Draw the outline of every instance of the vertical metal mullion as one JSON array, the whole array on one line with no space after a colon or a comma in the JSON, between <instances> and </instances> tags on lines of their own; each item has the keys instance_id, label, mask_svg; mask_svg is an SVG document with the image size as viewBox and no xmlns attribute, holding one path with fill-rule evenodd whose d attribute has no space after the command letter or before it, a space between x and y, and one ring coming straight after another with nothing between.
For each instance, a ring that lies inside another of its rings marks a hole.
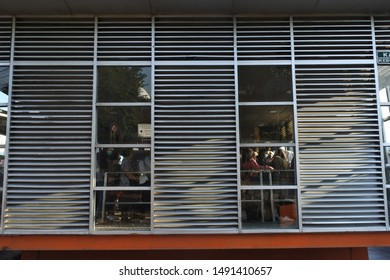
<instances>
[{"instance_id":1,"label":"vertical metal mullion","mask_svg":"<svg viewBox=\"0 0 390 280\"><path fill-rule=\"evenodd\" d=\"M155 158L154 151L155 153L155 141L154 139L155 135L154 131L155 119L155 16L152 16L151 21L151 26L152 30L151 37L151 52L152 50L151 57L151 162L150 175L151 179L150 200L150 229L151 233L154 233L154 193L155 187L154 182Z\"/></svg>"},{"instance_id":2,"label":"vertical metal mullion","mask_svg":"<svg viewBox=\"0 0 390 280\"><path fill-rule=\"evenodd\" d=\"M234 70L235 104L235 110L236 142L236 149L237 183L237 196L238 218L238 229L239 233L242 233L242 219L241 188L241 177L240 154L240 144L239 117L238 82L238 67L237 44L237 18L235 15L233 18L233 35L234 43L233 47L234 55Z\"/></svg>"},{"instance_id":3,"label":"vertical metal mullion","mask_svg":"<svg viewBox=\"0 0 390 280\"><path fill-rule=\"evenodd\" d=\"M4 230L5 206L7 199L7 192L8 170L8 164L9 156L8 158L10 138L11 113L11 103L12 95L13 79L14 59L15 39L16 25L16 21L15 17L12 17L11 45L10 54L10 62L8 71L9 75L8 96L8 109L7 114L6 131L6 135L7 139L5 147L4 169L3 180L3 193L1 209L0 226L0 234L2 234Z\"/></svg>"},{"instance_id":4,"label":"vertical metal mullion","mask_svg":"<svg viewBox=\"0 0 390 280\"><path fill-rule=\"evenodd\" d=\"M94 17L94 48L93 53L94 51L93 58L93 79L92 102L92 129L91 134L92 132L91 139L91 159L90 194L90 204L89 227L89 232L90 234L94 232L96 204L95 198L96 194L94 190L95 186L93 185L97 182L95 181L96 167L96 155L95 151L96 137L96 120L97 122L96 113L96 107L97 85L97 55L98 33L98 17Z\"/></svg>"},{"instance_id":5,"label":"vertical metal mullion","mask_svg":"<svg viewBox=\"0 0 390 280\"><path fill-rule=\"evenodd\" d=\"M298 214L299 230L303 232L302 223L301 195L300 184L300 175L299 152L298 128L298 118L296 94L296 74L295 55L294 32L294 24L293 17L290 17L290 35L291 57L292 83L293 105L293 109L294 131L295 153L294 157L295 163L295 169L297 189L296 188L297 198L297 208Z\"/></svg>"},{"instance_id":6,"label":"vertical metal mullion","mask_svg":"<svg viewBox=\"0 0 390 280\"><path fill-rule=\"evenodd\" d=\"M384 200L385 219L387 227L387 230L390 230L389 219L388 207L387 198L386 177L385 168L384 153L383 132L381 106L379 98L378 99L379 93L379 81L378 68L376 52L376 40L375 25L374 16L371 16L371 22L372 44L374 69L375 81L376 98L377 112L377 117L379 134L380 142L379 140L380 146L381 164L382 176L382 180Z\"/></svg>"}]
</instances>

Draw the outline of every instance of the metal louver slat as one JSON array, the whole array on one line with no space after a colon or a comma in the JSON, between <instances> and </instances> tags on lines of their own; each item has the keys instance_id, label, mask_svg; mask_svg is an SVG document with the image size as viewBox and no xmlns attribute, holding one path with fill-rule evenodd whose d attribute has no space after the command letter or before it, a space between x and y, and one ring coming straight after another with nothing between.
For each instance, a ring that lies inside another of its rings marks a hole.
<instances>
[{"instance_id":1,"label":"metal louver slat","mask_svg":"<svg viewBox=\"0 0 390 280\"><path fill-rule=\"evenodd\" d=\"M11 18L0 18L0 62L9 62L10 60L11 43L12 31L12 22Z\"/></svg>"},{"instance_id":2,"label":"metal louver slat","mask_svg":"<svg viewBox=\"0 0 390 280\"><path fill-rule=\"evenodd\" d=\"M89 205L91 148L92 92L93 71L92 67L75 66L14 66L14 73L10 137L8 177L6 194L7 200L5 209L4 228L5 233L19 233L26 232L43 233L48 232L53 233L88 232L89 222ZM65 84L64 80L73 81Z\"/></svg>"},{"instance_id":3,"label":"metal louver slat","mask_svg":"<svg viewBox=\"0 0 390 280\"><path fill-rule=\"evenodd\" d=\"M297 66L296 70L297 102L297 112L299 143L301 199L303 229L307 231L314 230L319 231L385 229L385 213L380 149L379 128L377 116L377 107L374 71L373 65L323 65L321 66ZM367 85L362 88L361 84Z\"/></svg>"},{"instance_id":4,"label":"metal louver slat","mask_svg":"<svg viewBox=\"0 0 390 280\"><path fill-rule=\"evenodd\" d=\"M15 43L15 61L67 61L71 60L76 61L93 61L94 41L94 20L91 18L75 18L69 19L65 18L61 19L39 18L19 18L16 20Z\"/></svg>"},{"instance_id":5,"label":"metal louver slat","mask_svg":"<svg viewBox=\"0 0 390 280\"><path fill-rule=\"evenodd\" d=\"M234 72L231 66L161 66L156 68L155 93L155 161L154 216L154 227L156 232L188 231L236 231L238 226L237 214L237 166L236 161Z\"/></svg>"},{"instance_id":6,"label":"metal louver slat","mask_svg":"<svg viewBox=\"0 0 390 280\"><path fill-rule=\"evenodd\" d=\"M387 52L390 48L390 17L388 16L375 16L374 19L375 31L376 49L379 50L387 50Z\"/></svg>"},{"instance_id":7,"label":"metal louver slat","mask_svg":"<svg viewBox=\"0 0 390 280\"><path fill-rule=\"evenodd\" d=\"M329 59L341 60L350 59L373 59L371 18L362 16L364 17L356 17L347 19L343 18L334 18L330 17L322 18L310 18L300 17L294 18L294 38L295 60L311 60L316 59L320 60Z\"/></svg>"},{"instance_id":8,"label":"metal louver slat","mask_svg":"<svg viewBox=\"0 0 390 280\"><path fill-rule=\"evenodd\" d=\"M290 60L291 56L290 23L289 18L268 18L264 19L252 18L237 18L237 55L239 61L256 60L275 60L275 58L282 60Z\"/></svg>"},{"instance_id":9,"label":"metal louver slat","mask_svg":"<svg viewBox=\"0 0 390 280\"><path fill-rule=\"evenodd\" d=\"M157 18L155 25L155 61L180 60L184 61L189 60L231 60L233 56L233 21L231 18L225 19L224 18L218 19L209 18L195 19L177 18L173 19Z\"/></svg>"},{"instance_id":10,"label":"metal louver slat","mask_svg":"<svg viewBox=\"0 0 390 280\"><path fill-rule=\"evenodd\" d=\"M105 18L100 18L98 25L98 46L97 55L99 61L151 61L151 39L152 27L150 18L128 19L117 18L113 19Z\"/></svg>"}]
</instances>

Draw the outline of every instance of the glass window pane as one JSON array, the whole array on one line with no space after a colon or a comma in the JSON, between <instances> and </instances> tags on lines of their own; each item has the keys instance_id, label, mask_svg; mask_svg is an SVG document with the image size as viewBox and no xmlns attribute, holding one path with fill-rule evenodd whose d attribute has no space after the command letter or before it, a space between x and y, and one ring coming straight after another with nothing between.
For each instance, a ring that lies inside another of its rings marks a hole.
<instances>
[{"instance_id":1,"label":"glass window pane","mask_svg":"<svg viewBox=\"0 0 390 280\"><path fill-rule=\"evenodd\" d=\"M150 191L127 191L111 190L109 191L97 191L95 198L96 203L95 214L95 230L150 230Z\"/></svg>"},{"instance_id":2,"label":"glass window pane","mask_svg":"<svg viewBox=\"0 0 390 280\"><path fill-rule=\"evenodd\" d=\"M293 110L292 106L240 106L239 112L240 136L241 143L254 143L277 142L292 142L294 138L293 123Z\"/></svg>"},{"instance_id":3,"label":"glass window pane","mask_svg":"<svg viewBox=\"0 0 390 280\"><path fill-rule=\"evenodd\" d=\"M385 165L386 182L386 184L390 184L390 147L385 147L384 149Z\"/></svg>"},{"instance_id":4,"label":"glass window pane","mask_svg":"<svg viewBox=\"0 0 390 280\"><path fill-rule=\"evenodd\" d=\"M8 104L8 95L9 77L9 67L1 67L0 65L0 104Z\"/></svg>"},{"instance_id":5,"label":"glass window pane","mask_svg":"<svg viewBox=\"0 0 390 280\"><path fill-rule=\"evenodd\" d=\"M2 203L3 189L1 184L0 191L0 229L1 227L2 222L1 224L2 211Z\"/></svg>"},{"instance_id":6,"label":"glass window pane","mask_svg":"<svg viewBox=\"0 0 390 280\"><path fill-rule=\"evenodd\" d=\"M151 158L150 149L136 148L96 148L96 186L120 186L124 187L129 186L150 186L150 174Z\"/></svg>"},{"instance_id":7,"label":"glass window pane","mask_svg":"<svg viewBox=\"0 0 390 280\"><path fill-rule=\"evenodd\" d=\"M382 127L383 131L383 137L384 143L390 143L390 106L381 106Z\"/></svg>"},{"instance_id":8,"label":"glass window pane","mask_svg":"<svg viewBox=\"0 0 390 280\"><path fill-rule=\"evenodd\" d=\"M7 138L6 140L7 130L7 118L8 112L7 107L0 107L0 145L5 145Z\"/></svg>"},{"instance_id":9,"label":"glass window pane","mask_svg":"<svg viewBox=\"0 0 390 280\"><path fill-rule=\"evenodd\" d=\"M283 101L292 101L292 81L291 66L240 66L238 73L239 95L239 102L246 102Z\"/></svg>"},{"instance_id":10,"label":"glass window pane","mask_svg":"<svg viewBox=\"0 0 390 280\"><path fill-rule=\"evenodd\" d=\"M151 84L151 67L139 67L117 66L106 66L98 68L98 91L97 102L150 102Z\"/></svg>"},{"instance_id":11,"label":"glass window pane","mask_svg":"<svg viewBox=\"0 0 390 280\"><path fill-rule=\"evenodd\" d=\"M380 66L378 67L379 73L378 71L379 81L379 94L380 102L390 102L390 66Z\"/></svg>"},{"instance_id":12,"label":"glass window pane","mask_svg":"<svg viewBox=\"0 0 390 280\"><path fill-rule=\"evenodd\" d=\"M387 191L387 200L388 214L390 217L390 188L388 188Z\"/></svg>"},{"instance_id":13,"label":"glass window pane","mask_svg":"<svg viewBox=\"0 0 390 280\"><path fill-rule=\"evenodd\" d=\"M241 164L241 184L244 185L258 186L267 185L296 185L295 154L293 147L270 147L268 148L242 148L240 152Z\"/></svg>"},{"instance_id":14,"label":"glass window pane","mask_svg":"<svg viewBox=\"0 0 390 280\"><path fill-rule=\"evenodd\" d=\"M150 143L151 133L151 111L150 107L142 106L136 106L132 107L97 107L98 119L98 143L103 144L131 144Z\"/></svg>"},{"instance_id":15,"label":"glass window pane","mask_svg":"<svg viewBox=\"0 0 390 280\"><path fill-rule=\"evenodd\" d=\"M272 190L241 190L242 208L242 226L244 230L278 229L287 229L285 228L293 229L298 228L297 209L297 199L296 190Z\"/></svg>"}]
</instances>

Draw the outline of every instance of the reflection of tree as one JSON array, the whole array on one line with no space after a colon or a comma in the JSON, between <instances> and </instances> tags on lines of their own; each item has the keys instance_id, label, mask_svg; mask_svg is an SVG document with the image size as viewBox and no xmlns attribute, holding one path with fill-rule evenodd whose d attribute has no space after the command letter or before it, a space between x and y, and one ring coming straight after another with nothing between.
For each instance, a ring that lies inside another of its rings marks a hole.
<instances>
[{"instance_id":1,"label":"reflection of tree","mask_svg":"<svg viewBox=\"0 0 390 280\"><path fill-rule=\"evenodd\" d=\"M98 84L98 102L145 102L150 101L148 97L140 95L140 90L146 85L145 82L146 74L143 73L141 67L135 67L118 66L114 67L99 67Z\"/></svg>"},{"instance_id":2,"label":"reflection of tree","mask_svg":"<svg viewBox=\"0 0 390 280\"><path fill-rule=\"evenodd\" d=\"M0 89L0 93L3 94L7 94L8 88L8 84L4 84Z\"/></svg>"},{"instance_id":3,"label":"reflection of tree","mask_svg":"<svg viewBox=\"0 0 390 280\"><path fill-rule=\"evenodd\" d=\"M241 101L262 101L266 100L268 101L272 100L279 101L291 99L291 91L292 83L291 68L286 66L241 66L239 69L239 89Z\"/></svg>"},{"instance_id":4,"label":"reflection of tree","mask_svg":"<svg viewBox=\"0 0 390 280\"><path fill-rule=\"evenodd\" d=\"M0 67L0 92L6 94L8 93L9 68L7 67Z\"/></svg>"},{"instance_id":5,"label":"reflection of tree","mask_svg":"<svg viewBox=\"0 0 390 280\"><path fill-rule=\"evenodd\" d=\"M150 102L150 96L141 95L141 90L145 85L145 79L147 75L143 73L141 67L132 67L120 66L116 67L99 67L98 94L98 102ZM132 107L99 107L98 113L99 135L99 143L110 143L110 136L111 126L114 122L118 127L118 132L121 134L121 143L134 143L138 136L137 132L139 123L145 122L145 107L131 106ZM146 120L150 120L150 115Z\"/></svg>"}]
</instances>

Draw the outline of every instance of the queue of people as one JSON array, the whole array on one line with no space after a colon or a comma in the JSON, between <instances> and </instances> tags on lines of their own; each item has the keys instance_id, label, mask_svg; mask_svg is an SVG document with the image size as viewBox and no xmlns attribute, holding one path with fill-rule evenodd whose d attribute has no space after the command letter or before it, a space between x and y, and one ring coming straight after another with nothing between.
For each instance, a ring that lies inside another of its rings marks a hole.
<instances>
[{"instance_id":1,"label":"queue of people","mask_svg":"<svg viewBox=\"0 0 390 280\"><path fill-rule=\"evenodd\" d=\"M124 149L102 148L97 155L97 186L102 186L123 187L130 186L139 187L150 186L150 152L142 150L129 148ZM136 211L147 212L149 206L143 203L150 203L150 191L146 190L136 190L132 191L120 190L107 191L104 197L98 191L97 200L97 213L99 213L104 206L107 211L107 220L122 221L121 217L124 212L129 212L131 208Z\"/></svg>"},{"instance_id":2,"label":"queue of people","mask_svg":"<svg viewBox=\"0 0 390 280\"><path fill-rule=\"evenodd\" d=\"M288 151L284 147L280 147L275 150L271 148L264 148L257 150L250 148L244 148L241 152L241 175L242 185L291 185L295 183L294 166L294 155L292 151Z\"/></svg>"}]
</instances>

